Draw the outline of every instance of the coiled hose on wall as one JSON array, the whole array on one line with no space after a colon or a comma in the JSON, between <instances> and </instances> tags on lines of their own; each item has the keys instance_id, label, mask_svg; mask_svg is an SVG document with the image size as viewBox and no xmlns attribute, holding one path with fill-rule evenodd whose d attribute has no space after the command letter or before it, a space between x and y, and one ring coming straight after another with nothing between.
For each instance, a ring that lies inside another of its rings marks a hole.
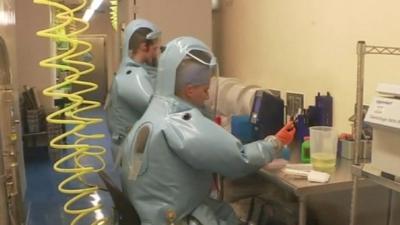
<instances>
[{"instance_id":1,"label":"coiled hose on wall","mask_svg":"<svg viewBox=\"0 0 400 225\"><path fill-rule=\"evenodd\" d=\"M55 98L63 98L68 99L71 103L67 106L47 116L47 122L58 124L62 124L72 128L51 140L49 145L54 149L70 153L53 164L55 171L66 174L68 177L58 185L59 191L66 194L73 195L73 197L65 203L64 208L65 213L75 216L70 225L75 225L82 219L88 216L103 206L99 204L86 208L78 208L79 203L83 203L93 194L97 192L99 188L95 185L89 184L86 180L87 176L97 172L105 168L105 163L103 156L106 152L105 148L99 145L90 145L87 141L104 138L104 134L86 134L84 133L87 126L102 122L101 118L89 118L82 115L84 111L100 107L100 103L95 101L86 100L80 95L93 91L97 89L97 85L89 82L79 81L80 77L89 73L94 70L94 65L89 63L84 62L77 60L83 55L88 53L92 48L89 42L81 41L76 37L89 28L89 24L74 16L76 12L84 8L86 4L86 0L82 0L81 5L72 9L56 1L46 0L34 0L34 3L48 6L57 11L56 17L58 24L44 30L37 32L38 36L49 38L53 40L61 41L69 43L70 48L61 54L55 56L41 61L40 66L52 69L61 69L70 73L62 82L48 88L43 91L44 95ZM61 90L72 85L84 87L83 89L72 93L63 93ZM58 32L62 29L66 29L73 24L77 25L78 30L70 32ZM107 218L99 218L90 224L103 224L107 222ZM67 137L77 139L73 144L63 144ZM86 165L87 160L91 162L90 165ZM78 47L85 50L78 51ZM79 70L78 67L86 69Z\"/></svg>"},{"instance_id":2,"label":"coiled hose on wall","mask_svg":"<svg viewBox=\"0 0 400 225\"><path fill-rule=\"evenodd\" d=\"M110 18L111 24L115 31L116 30L117 32L118 28L118 1L116 0L111 0L110 3L111 7L110 5Z\"/></svg>"}]
</instances>

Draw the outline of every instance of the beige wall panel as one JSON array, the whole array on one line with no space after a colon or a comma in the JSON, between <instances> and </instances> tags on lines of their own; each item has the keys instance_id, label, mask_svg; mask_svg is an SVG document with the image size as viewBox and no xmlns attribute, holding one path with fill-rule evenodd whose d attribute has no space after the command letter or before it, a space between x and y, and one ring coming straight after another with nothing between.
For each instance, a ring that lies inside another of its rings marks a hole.
<instances>
[{"instance_id":1,"label":"beige wall panel","mask_svg":"<svg viewBox=\"0 0 400 225\"><path fill-rule=\"evenodd\" d=\"M217 12L220 30L216 38L218 42L218 55L220 59L222 70L222 75L238 77L248 84L258 84L266 88L278 89L285 91L304 93L306 106L314 103L314 97L318 91L330 91L334 98L334 125L341 131L350 131L350 124L348 120L353 111L355 101L356 75L356 44L358 40L365 40L367 44L389 46L400 46L400 25L398 27L400 2L395 0L389 0L384 3L373 0L338 1L320 0L254 0L250 1L236 0L222 0L221 9ZM367 104L374 93L377 82L392 82L400 84L400 57L392 56L376 56L370 55L366 57L365 75L366 79L365 94Z\"/></svg>"}]
</instances>

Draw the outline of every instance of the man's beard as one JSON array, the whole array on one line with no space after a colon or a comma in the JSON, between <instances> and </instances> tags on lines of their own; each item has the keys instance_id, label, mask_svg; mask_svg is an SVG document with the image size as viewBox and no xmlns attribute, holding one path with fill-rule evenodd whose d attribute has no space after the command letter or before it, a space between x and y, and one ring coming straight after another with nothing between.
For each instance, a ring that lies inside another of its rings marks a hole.
<instances>
[{"instance_id":1,"label":"man's beard","mask_svg":"<svg viewBox=\"0 0 400 225\"><path fill-rule=\"evenodd\" d=\"M150 62L146 63L150 66L155 67L159 66L158 65L158 59L157 58L153 58Z\"/></svg>"}]
</instances>

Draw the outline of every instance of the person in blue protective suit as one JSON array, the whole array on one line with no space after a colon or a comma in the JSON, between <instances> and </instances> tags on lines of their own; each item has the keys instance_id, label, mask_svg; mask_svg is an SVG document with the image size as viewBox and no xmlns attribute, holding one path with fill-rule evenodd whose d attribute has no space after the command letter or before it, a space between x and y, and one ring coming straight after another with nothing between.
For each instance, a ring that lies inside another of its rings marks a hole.
<instances>
[{"instance_id":1,"label":"person in blue protective suit","mask_svg":"<svg viewBox=\"0 0 400 225\"><path fill-rule=\"evenodd\" d=\"M197 39L189 37L181 37L169 42L160 58L155 92L148 108L141 119L135 124L122 145L122 177L123 189L138 212L142 225L189 224L218 225L233 225L239 222L230 206L226 203L209 198L212 181L212 173L218 173L230 177L240 177L255 172L273 160L283 145L292 141L295 130L292 123L287 125L276 135L268 137L263 140L244 145L236 138L202 114L200 110L208 96L208 87L211 76L216 66L215 58L207 46Z\"/></svg>"},{"instance_id":2,"label":"person in blue protective suit","mask_svg":"<svg viewBox=\"0 0 400 225\"><path fill-rule=\"evenodd\" d=\"M142 115L146 109L153 91L157 68L157 62L160 51L160 31L149 21L141 19L137 19L129 23L125 30L125 41L123 51L122 60L118 71L113 81L108 101L106 105L106 120L111 134L112 142L112 154L115 160L117 158L119 146L132 126Z\"/></svg>"}]
</instances>

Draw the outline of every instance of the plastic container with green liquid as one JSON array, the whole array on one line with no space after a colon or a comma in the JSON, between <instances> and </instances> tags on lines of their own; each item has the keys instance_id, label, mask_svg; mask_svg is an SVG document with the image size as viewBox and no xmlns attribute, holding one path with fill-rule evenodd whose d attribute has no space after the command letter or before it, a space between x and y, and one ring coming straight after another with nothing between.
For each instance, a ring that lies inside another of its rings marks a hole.
<instances>
[{"instance_id":1,"label":"plastic container with green liquid","mask_svg":"<svg viewBox=\"0 0 400 225\"><path fill-rule=\"evenodd\" d=\"M305 135L304 140L301 146L301 162L304 163L310 163L310 140L309 136L306 136Z\"/></svg>"}]
</instances>

